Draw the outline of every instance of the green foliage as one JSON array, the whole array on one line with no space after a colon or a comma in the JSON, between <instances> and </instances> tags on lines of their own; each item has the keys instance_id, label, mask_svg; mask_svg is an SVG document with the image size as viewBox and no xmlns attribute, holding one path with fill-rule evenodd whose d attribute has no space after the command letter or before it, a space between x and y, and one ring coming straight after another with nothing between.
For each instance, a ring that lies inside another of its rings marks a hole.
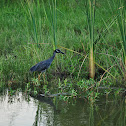
<instances>
[{"instance_id":1,"label":"green foliage","mask_svg":"<svg viewBox=\"0 0 126 126\"><path fill-rule=\"evenodd\" d=\"M126 9L126 4L123 0L119 0L119 2L118 7L119 5L118 10L118 17L117 18L120 31L121 35L122 43L123 59L122 57L123 61L122 59L123 64L122 65L122 69L123 73L122 73L126 81L126 12L124 11L126 11L125 7Z\"/></svg>"},{"instance_id":2,"label":"green foliage","mask_svg":"<svg viewBox=\"0 0 126 126\"><path fill-rule=\"evenodd\" d=\"M102 1L103 0L96 1L96 5L92 5L96 10L95 15L88 7L88 15L86 15L86 1L81 0L77 1L68 0L60 1L53 0L51 1L37 0L32 2L30 0L18 2L14 1L13 2L8 0L8 2L2 1L0 9L0 34L1 32L0 41L0 81L16 81L17 83L22 82L27 83L26 87L27 91L31 91L33 86L36 94L41 91L45 93L52 91L52 86L57 87L57 92L67 92L71 94L70 96L61 96L64 100L68 100L71 97L84 97L89 98L93 91L94 93L94 99L99 96L99 92L97 92L97 86L100 82L100 84L112 86L117 84L119 86L125 86L124 76L125 70L125 59L124 61L125 53L125 9L123 8L121 2L119 6L117 1L113 1L108 0ZM48 58L52 55L54 48L60 48L67 54L63 55L57 55L50 67L47 71L47 81L53 82L53 85L49 86L41 85L44 83L42 79L40 81L34 77L34 74L31 75L29 72L30 67L38 62ZM93 52L95 56L96 70L95 80L89 79L89 65L88 61L90 49L94 45ZM109 94L109 89L105 91ZM95 26L94 23L94 15L95 17ZM125 1L122 0L122 4ZM120 5L122 7L119 10Z\"/></svg>"}]
</instances>

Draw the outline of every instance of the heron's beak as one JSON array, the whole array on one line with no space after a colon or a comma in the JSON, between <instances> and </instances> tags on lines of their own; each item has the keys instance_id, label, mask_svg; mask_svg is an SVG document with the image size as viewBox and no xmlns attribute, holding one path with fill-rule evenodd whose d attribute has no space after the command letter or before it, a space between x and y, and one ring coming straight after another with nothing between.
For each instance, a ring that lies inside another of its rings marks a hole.
<instances>
[{"instance_id":1,"label":"heron's beak","mask_svg":"<svg viewBox=\"0 0 126 126\"><path fill-rule=\"evenodd\" d=\"M65 53L61 52L59 52L63 54Z\"/></svg>"}]
</instances>

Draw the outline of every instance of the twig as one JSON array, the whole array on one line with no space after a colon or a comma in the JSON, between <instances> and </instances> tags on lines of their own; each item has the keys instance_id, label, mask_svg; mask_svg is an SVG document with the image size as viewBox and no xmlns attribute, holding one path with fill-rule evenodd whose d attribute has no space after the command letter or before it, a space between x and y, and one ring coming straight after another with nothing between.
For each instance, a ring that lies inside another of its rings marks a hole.
<instances>
[{"instance_id":1,"label":"twig","mask_svg":"<svg viewBox=\"0 0 126 126\"><path fill-rule=\"evenodd\" d=\"M87 57L87 56L86 54L85 58L84 58L79 70L78 74L78 78L80 73L80 72L84 62Z\"/></svg>"},{"instance_id":2,"label":"twig","mask_svg":"<svg viewBox=\"0 0 126 126\"><path fill-rule=\"evenodd\" d=\"M107 69L107 71L105 71L101 77L100 81L98 82L100 86L101 81L102 81L104 76L107 72L108 71L114 66L118 65L116 64Z\"/></svg>"}]
</instances>

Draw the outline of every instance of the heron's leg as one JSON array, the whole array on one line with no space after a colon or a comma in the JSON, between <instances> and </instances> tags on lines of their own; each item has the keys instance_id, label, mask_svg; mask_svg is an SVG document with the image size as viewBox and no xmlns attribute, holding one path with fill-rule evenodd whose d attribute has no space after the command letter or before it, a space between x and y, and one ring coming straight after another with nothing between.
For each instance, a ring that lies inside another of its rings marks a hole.
<instances>
[{"instance_id":1,"label":"heron's leg","mask_svg":"<svg viewBox=\"0 0 126 126\"><path fill-rule=\"evenodd\" d=\"M42 73L41 72L38 76L38 80L40 83L40 78Z\"/></svg>"},{"instance_id":2,"label":"heron's leg","mask_svg":"<svg viewBox=\"0 0 126 126\"><path fill-rule=\"evenodd\" d=\"M45 83L45 73L44 71L43 75L44 85Z\"/></svg>"}]
</instances>

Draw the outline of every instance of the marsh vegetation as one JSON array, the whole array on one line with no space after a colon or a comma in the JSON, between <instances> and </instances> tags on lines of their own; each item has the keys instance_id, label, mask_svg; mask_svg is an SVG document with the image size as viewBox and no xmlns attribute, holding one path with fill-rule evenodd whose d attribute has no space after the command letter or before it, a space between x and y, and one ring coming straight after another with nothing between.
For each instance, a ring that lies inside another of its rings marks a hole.
<instances>
[{"instance_id":1,"label":"marsh vegetation","mask_svg":"<svg viewBox=\"0 0 126 126\"><path fill-rule=\"evenodd\" d=\"M64 0L51 0L43 1L37 0L15 1L17 0L7 1L2 0L0 6L0 70L0 77L1 83L0 87L1 91L5 88L8 87L10 91L14 92L16 88L22 88L27 92L37 94L58 94L61 99L67 101L71 98L84 98L93 100L93 101L101 95L112 93L115 95L125 92L126 84L126 24L125 0L101 0L97 1L93 0L68 0L70 1ZM45 75L38 78L38 73L30 74L29 69L35 64L52 56L53 52L56 48L58 48L65 52L65 56L61 55L57 55L50 67L46 72ZM66 93L69 95L59 95L58 93L62 94Z\"/></svg>"}]
</instances>

